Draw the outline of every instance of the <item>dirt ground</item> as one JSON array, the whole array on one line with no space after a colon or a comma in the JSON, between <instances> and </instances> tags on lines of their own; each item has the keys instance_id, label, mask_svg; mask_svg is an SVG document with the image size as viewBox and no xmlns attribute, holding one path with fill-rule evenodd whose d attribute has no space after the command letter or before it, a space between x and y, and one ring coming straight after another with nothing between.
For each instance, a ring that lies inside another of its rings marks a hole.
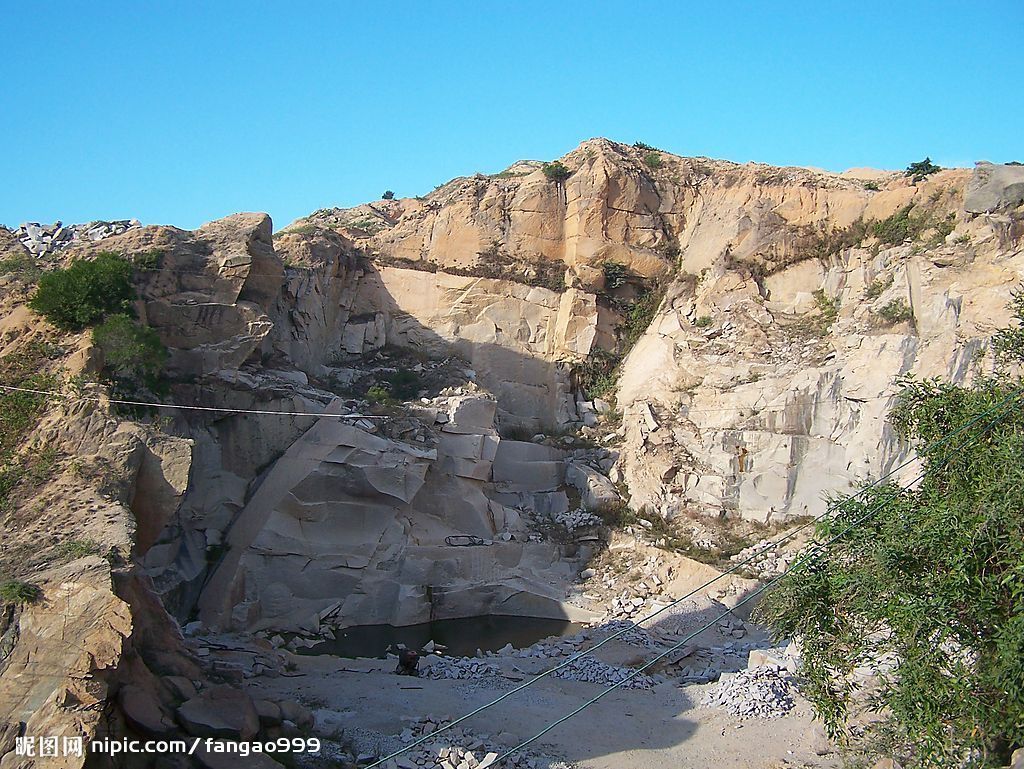
<instances>
[{"instance_id":1,"label":"dirt ground","mask_svg":"<svg viewBox=\"0 0 1024 769\"><path fill-rule=\"evenodd\" d=\"M739 769L776 769L782 767L837 767L836 757L816 755L809 705L798 696L795 708L783 718L742 720L721 709L699 706L706 690L716 684L679 686L668 680L649 690L617 690L544 736L530 748L535 753L586 769L630 769L732 767ZM500 668L502 675L469 680L435 680L394 675L394 662L377 659L349 660L323 655L294 657L294 669L286 676L253 678L245 683L254 698L283 699L293 697L318 712L318 727L324 718L341 724L342 740L356 740L362 749L402 744L396 739L411 721L428 716L435 720L457 718L514 687L525 673L534 673L555 665L554 660L486 659ZM602 690L602 685L549 677L461 724L460 728L488 740L499 734L504 741L525 739Z\"/></svg>"}]
</instances>

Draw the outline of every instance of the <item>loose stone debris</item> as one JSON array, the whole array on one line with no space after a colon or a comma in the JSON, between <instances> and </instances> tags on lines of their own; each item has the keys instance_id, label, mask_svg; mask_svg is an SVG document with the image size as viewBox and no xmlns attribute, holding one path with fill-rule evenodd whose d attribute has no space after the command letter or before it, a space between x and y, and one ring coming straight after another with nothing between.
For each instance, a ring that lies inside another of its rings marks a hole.
<instances>
[{"instance_id":1,"label":"loose stone debris","mask_svg":"<svg viewBox=\"0 0 1024 769\"><path fill-rule=\"evenodd\" d=\"M794 706L794 689L790 675L783 667L775 665L767 665L738 672L734 675L724 676L720 684L710 691L701 703L706 707L720 707L737 716L744 718L756 717L770 719L781 717L790 712Z\"/></svg>"},{"instance_id":2,"label":"loose stone debris","mask_svg":"<svg viewBox=\"0 0 1024 769\"><path fill-rule=\"evenodd\" d=\"M576 509L558 513L554 515L554 521L563 526L571 533L583 528L601 526L603 522L599 517L582 509Z\"/></svg>"},{"instance_id":3,"label":"loose stone debris","mask_svg":"<svg viewBox=\"0 0 1024 769\"><path fill-rule=\"evenodd\" d=\"M799 556L799 549L783 550L775 548L772 540L764 539L730 557L731 562L738 563L754 557L752 561L744 566L745 570L762 580L770 580L780 575L788 569Z\"/></svg>"},{"instance_id":4,"label":"loose stone debris","mask_svg":"<svg viewBox=\"0 0 1024 769\"><path fill-rule=\"evenodd\" d=\"M74 243L84 241L97 241L123 233L130 229L141 226L139 220L94 221L86 224L75 224L65 225L60 221L49 224L29 222L23 224L13 231L16 237L33 255L38 256L60 250Z\"/></svg>"},{"instance_id":5,"label":"loose stone debris","mask_svg":"<svg viewBox=\"0 0 1024 769\"><path fill-rule=\"evenodd\" d=\"M466 679L473 680L485 676L501 676L501 671L493 665L470 658L458 658L436 657L427 665L423 668L422 676L432 679Z\"/></svg>"},{"instance_id":6,"label":"loose stone debris","mask_svg":"<svg viewBox=\"0 0 1024 769\"><path fill-rule=\"evenodd\" d=\"M443 732L384 764L382 769L419 769L425 767L435 767L439 769L483 769L492 765L500 755L519 741L507 732L496 735L475 735L456 727ZM552 757L524 750L515 752L503 760L502 766L514 769L568 769L571 765ZM449 726L450 721L428 717L415 720L398 737L404 745Z\"/></svg>"},{"instance_id":7,"label":"loose stone debris","mask_svg":"<svg viewBox=\"0 0 1024 769\"><path fill-rule=\"evenodd\" d=\"M621 688L636 689L650 689L658 683L656 679L643 673L637 673L631 676L635 671L629 668L616 667L603 662L591 656L584 656L572 661L569 665L553 674L556 678L594 683L606 686L621 684Z\"/></svg>"}]
</instances>

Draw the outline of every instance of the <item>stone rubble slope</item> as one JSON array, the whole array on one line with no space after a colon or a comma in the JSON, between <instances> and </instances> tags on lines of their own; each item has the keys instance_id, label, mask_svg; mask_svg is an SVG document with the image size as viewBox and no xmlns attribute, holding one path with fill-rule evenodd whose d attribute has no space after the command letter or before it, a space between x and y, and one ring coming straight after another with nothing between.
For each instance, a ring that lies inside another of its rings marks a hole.
<instances>
[{"instance_id":1,"label":"stone rubble slope","mask_svg":"<svg viewBox=\"0 0 1024 769\"><path fill-rule=\"evenodd\" d=\"M35 222L24 223L12 231L25 248L35 256L40 257L62 250L82 241L97 242L141 226L139 220L96 221L84 224L73 224L65 225L59 221L48 225Z\"/></svg>"}]
</instances>

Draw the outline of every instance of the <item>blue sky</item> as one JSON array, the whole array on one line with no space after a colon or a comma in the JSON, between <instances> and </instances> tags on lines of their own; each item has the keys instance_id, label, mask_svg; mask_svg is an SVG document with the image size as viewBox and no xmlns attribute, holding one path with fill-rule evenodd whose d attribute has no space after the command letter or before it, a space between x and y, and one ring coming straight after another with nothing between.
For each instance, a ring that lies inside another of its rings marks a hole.
<instances>
[{"instance_id":1,"label":"blue sky","mask_svg":"<svg viewBox=\"0 0 1024 769\"><path fill-rule=\"evenodd\" d=\"M238 210L268 211L278 227L319 207L355 205L392 188L400 197L422 194L456 175L497 171L520 158L551 159L592 136L646 142L680 154L838 169L859 166L899 168L926 155L942 165L970 165L975 159L1024 160L1020 74L1024 67L1024 2L941 2L627 2L298 2L19 2L0 0L6 33L2 60L0 222L129 218L190 228Z\"/></svg>"}]
</instances>

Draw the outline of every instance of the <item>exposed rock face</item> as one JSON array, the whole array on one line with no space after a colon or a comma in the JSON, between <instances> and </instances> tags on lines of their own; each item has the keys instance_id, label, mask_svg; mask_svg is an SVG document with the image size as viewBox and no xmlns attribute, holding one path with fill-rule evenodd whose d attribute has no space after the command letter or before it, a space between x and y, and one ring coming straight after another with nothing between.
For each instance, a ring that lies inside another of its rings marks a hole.
<instances>
[{"instance_id":1,"label":"exposed rock face","mask_svg":"<svg viewBox=\"0 0 1024 769\"><path fill-rule=\"evenodd\" d=\"M4 614L0 631L0 721L50 734L126 729L157 736L182 727L198 734L251 734L266 714L240 701L231 724L221 724L214 691L196 692L197 669L176 626L196 613L212 629L315 631L367 623L400 624L485 613L572 616L565 589L586 562L586 548L561 544L541 532L553 520L592 530L594 519L577 510L614 506L628 486L629 504L672 516L685 511L769 519L821 513L825 495L892 468L907 455L884 420L901 373L965 380L985 337L1007 320L1006 301L1024 272L1018 170L1007 166L943 171L916 185L897 173L861 172L840 174L681 158L593 139L563 158L573 176L555 185L530 161L502 175L453 180L422 200L381 201L354 209L319 211L273 237L268 216L241 213L188 232L167 227L131 227L49 250L41 268L106 249L148 258L137 271L138 316L157 330L169 350L170 403L192 406L145 421L116 412L98 385L83 385L91 399L55 402L22 453L56 446L61 458L53 475L0 520L0 566L42 586L44 602ZM0 356L16 354L32 341L58 341L52 364L62 376L97 373L98 361L88 334L58 337L23 305L29 290L18 276L3 278ZM579 366L617 353L625 338L637 338L603 401L580 390ZM96 556L60 561L55 532L96 542L118 567ZM656 311L636 315L637 286L658 284ZM2 230L2 255L27 255L17 236ZM115 698L119 710L102 724L91 704ZM397 387L404 376L411 392L382 399L380 387ZM72 633L83 645L61 648L59 632ZM68 605L76 609L67 630L56 620ZM446 381L429 383L427 374L444 370ZM629 276L623 287L606 263Z\"/></svg>"},{"instance_id":2,"label":"exposed rock face","mask_svg":"<svg viewBox=\"0 0 1024 769\"><path fill-rule=\"evenodd\" d=\"M1010 209L1020 205L1024 200L1024 165L1001 165L984 162L979 162L966 189L964 201L964 210L971 213L989 213L1002 209Z\"/></svg>"}]
</instances>

